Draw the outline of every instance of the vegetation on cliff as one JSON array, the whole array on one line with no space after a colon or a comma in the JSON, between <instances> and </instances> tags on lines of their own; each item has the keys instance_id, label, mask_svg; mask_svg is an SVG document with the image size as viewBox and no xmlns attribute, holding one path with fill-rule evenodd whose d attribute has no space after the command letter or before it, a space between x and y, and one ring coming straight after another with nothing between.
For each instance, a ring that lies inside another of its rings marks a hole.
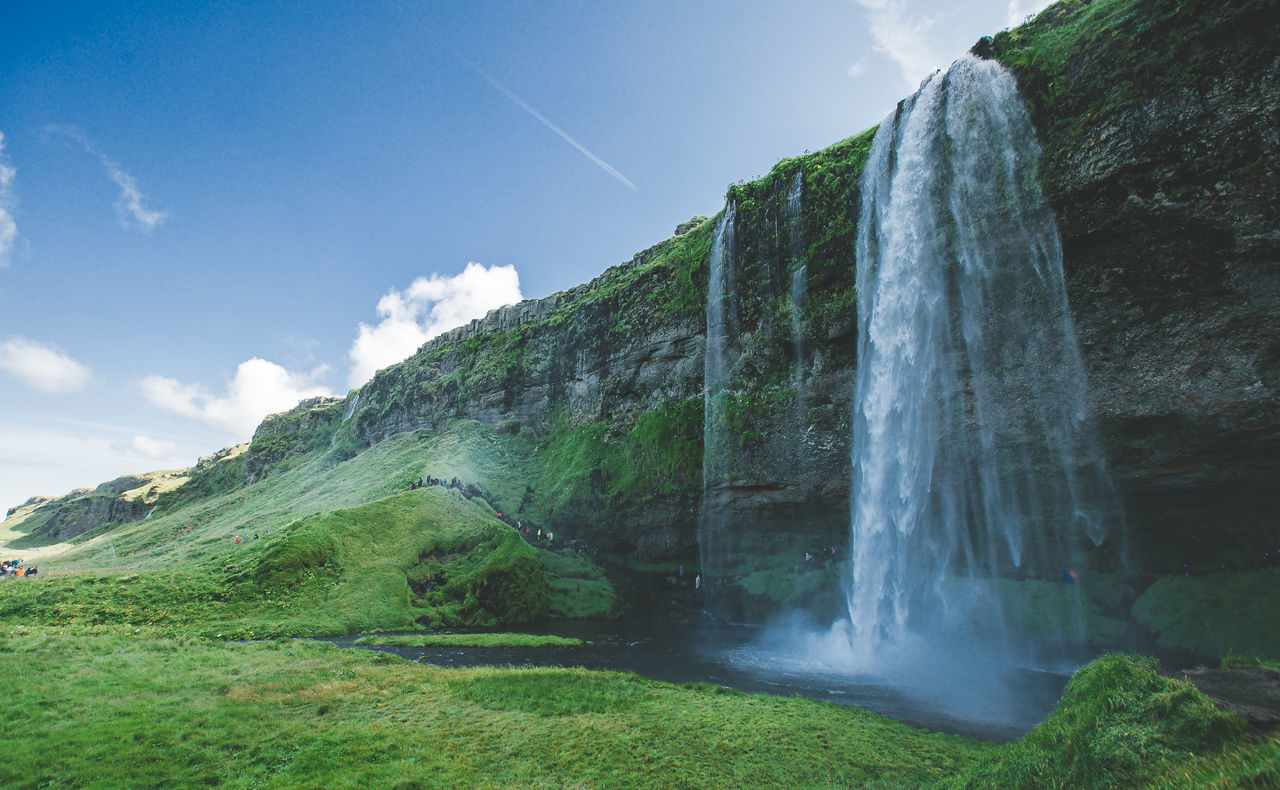
<instances>
[{"instance_id":1,"label":"vegetation on cliff","mask_svg":"<svg viewBox=\"0 0 1280 790\"><path fill-rule=\"evenodd\" d=\"M592 554L533 547L495 512L600 548L603 559L661 579L690 557L704 462L701 366L685 363L699 354L710 249L719 216L699 221L586 285L434 340L405 362L382 371L352 399L309 402L264 422L246 451L221 454L177 475L23 506L2 527L8 548L41 548L39 578L0 585L0 684L11 714L0 720L7 751L0 782L14 787L66 784L281 786L457 785L764 786L1269 786L1280 784L1280 744L1275 733L1253 734L1188 684L1162 677L1150 660L1110 655L1079 672L1053 716L1021 741L1000 748L917 731L856 710L573 670L443 670L302 642L236 644L219 641L422 627L518 625L549 616L604 617L628 605ZM853 252L859 179L874 129L819 152L781 161L765 178L728 187L736 208L734 329L723 413L728 421L724 483L748 488L783 466L803 466L794 436L818 428L827 439L847 433L848 404L823 375L852 368L854 325ZM1229 173L1247 185L1265 178L1265 139L1246 130L1204 150L1163 150L1143 167L1122 168L1111 195L1075 198L1065 184L1105 120L1135 125L1152 96L1216 81L1223 64L1258 69L1274 58L1275 2L1065 0L1022 28L994 36L989 53L1016 71L1046 148L1042 177L1066 223L1086 223L1126 196L1168 184L1173 198L1201 189L1204 173ZM1094 646L1114 643L1132 616L1162 648L1278 656L1274 568L1205 575L1087 574L1070 586L1043 579L1001 579L1002 594L1028 601L1027 618L1072 598L1082 604ZM834 605L849 567L837 559L801 565L805 550L844 539L839 474L826 474L825 514L763 529L756 558L724 583L757 607ZM1205 425L1157 418L1113 437L1118 454L1180 444ZM1144 570L1166 572L1182 563L1181 527L1145 524ZM1169 221L1126 243L1188 239L1181 252L1207 250L1201 227ZM1137 263L1124 275L1162 306L1187 298ZM423 476L458 477L469 490L407 489ZM783 232L797 176L802 196L798 240ZM848 455L832 440L820 449L846 469ZM788 290L803 267L804 298L798 305ZM1258 379L1274 389L1274 371L1262 365ZM120 501L140 501L147 510L115 509Z\"/></svg>"}]
</instances>

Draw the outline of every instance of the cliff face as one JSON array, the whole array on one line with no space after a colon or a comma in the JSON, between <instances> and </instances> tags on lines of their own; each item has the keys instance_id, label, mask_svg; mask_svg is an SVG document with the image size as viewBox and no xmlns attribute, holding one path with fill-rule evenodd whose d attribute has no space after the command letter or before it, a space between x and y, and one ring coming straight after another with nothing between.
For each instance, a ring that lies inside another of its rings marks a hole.
<instances>
[{"instance_id":1,"label":"cliff face","mask_svg":"<svg viewBox=\"0 0 1280 790\"><path fill-rule=\"evenodd\" d=\"M1043 143L1042 180L1059 220L1072 310L1111 464L1127 503L1135 557L1152 568L1179 556L1245 557L1275 538L1276 498L1269 493L1280 453L1280 180L1277 176L1280 71L1275 3L1209 4L1067 0L1025 27L981 42L975 50L1012 68ZM479 420L550 440L584 426L598 426L596 455L571 472L586 481L579 506L547 511L553 522L653 557L694 555L703 465L686 458L661 491L624 488L606 456L616 451L620 464L649 452L634 439L645 416L677 403L687 419L670 432L694 430L701 454L701 426L690 422L703 401L708 258L718 216L565 293L504 308L431 341L407 362L382 371L359 392L349 433L366 445L413 428L445 429L453 417ZM853 245L861 172L871 132L819 153L783 162L762 180L729 188L736 211L730 265L722 437L709 458L708 501L747 532L791 534L795 545L837 545L847 539L854 338Z\"/></svg>"},{"instance_id":2,"label":"cliff face","mask_svg":"<svg viewBox=\"0 0 1280 790\"><path fill-rule=\"evenodd\" d=\"M65 541L110 523L129 523L145 519L154 508L162 488L167 488L169 481L178 479L177 474L158 473L151 475L122 477L100 484L96 489L78 489L60 497L50 498L34 498L22 507L36 505L25 520L26 536L11 544L18 548ZM13 515L18 508L8 514Z\"/></svg>"},{"instance_id":3,"label":"cliff face","mask_svg":"<svg viewBox=\"0 0 1280 790\"><path fill-rule=\"evenodd\" d=\"M1044 146L1043 181L1056 212L1064 248L1069 297L1109 455L1126 501L1135 559L1150 566L1250 561L1277 546L1280 500L1271 492L1280 466L1280 205L1280 54L1276 37L1280 16L1275 3L1185 3L1178 5L1100 3L1056 5L1025 29L995 37L994 53L1013 67ZM1066 37L1060 56L1027 57L1036 37ZM1093 14L1107 24L1075 25L1071 21Z\"/></svg>"},{"instance_id":4,"label":"cliff face","mask_svg":"<svg viewBox=\"0 0 1280 790\"><path fill-rule=\"evenodd\" d=\"M820 152L780 162L768 176L727 190L735 219L725 252L725 331L715 350L725 365L713 411L714 434L704 434L704 367L708 343L706 304L712 243L723 215L681 226L676 236L570 291L504 308L433 340L407 361L384 370L346 401L311 402L263 422L242 465L249 482L300 453L321 450L340 459L401 431L446 431L452 419L476 419L510 435L529 479L523 501L502 504L522 518L646 559L696 560L699 512L705 505L741 533L744 551L798 558L809 549L847 543L855 328L854 247L861 175L874 129ZM1128 562L1159 571L1196 557L1240 562L1276 543L1277 499L1271 492L1280 451L1280 180L1277 176L1280 67L1276 3L1257 0L1218 5L1202 0L1168 4L1147 0L1065 0L1022 28L979 42L974 52L1001 61L1015 73L1044 149L1041 179L1057 217L1064 250L1069 299L1110 461L1128 507Z\"/></svg>"}]
</instances>

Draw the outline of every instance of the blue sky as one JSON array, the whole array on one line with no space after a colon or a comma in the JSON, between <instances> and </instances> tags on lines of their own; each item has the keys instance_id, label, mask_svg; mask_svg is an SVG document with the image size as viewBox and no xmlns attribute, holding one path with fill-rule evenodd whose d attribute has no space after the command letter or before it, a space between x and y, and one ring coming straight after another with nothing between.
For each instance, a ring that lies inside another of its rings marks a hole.
<instances>
[{"instance_id":1,"label":"blue sky","mask_svg":"<svg viewBox=\"0 0 1280 790\"><path fill-rule=\"evenodd\" d=\"M576 285L670 235L680 221L719 210L727 184L762 175L779 159L828 145L875 124L933 68L945 66L982 35L996 32L1045 5L1029 0L794 0L790 2L391 2L45 3L9 4L0 31L0 508L144 470L180 467L249 435L259 418L312 393L342 394L434 334L509 301L540 297Z\"/></svg>"}]
</instances>

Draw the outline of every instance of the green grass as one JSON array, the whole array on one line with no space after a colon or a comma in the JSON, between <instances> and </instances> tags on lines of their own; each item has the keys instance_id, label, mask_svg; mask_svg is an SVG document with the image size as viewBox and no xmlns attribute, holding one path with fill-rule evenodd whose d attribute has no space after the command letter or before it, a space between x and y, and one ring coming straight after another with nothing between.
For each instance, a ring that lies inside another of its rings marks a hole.
<instances>
[{"instance_id":1,"label":"green grass","mask_svg":"<svg viewBox=\"0 0 1280 790\"><path fill-rule=\"evenodd\" d=\"M1280 659L1280 568L1255 571L1225 572L1192 576L1165 576L1153 583L1133 605L1133 616L1137 622L1157 637L1157 643L1161 648L1189 650L1203 654L1250 653Z\"/></svg>"},{"instance_id":2,"label":"green grass","mask_svg":"<svg viewBox=\"0 0 1280 790\"><path fill-rule=\"evenodd\" d=\"M549 613L551 617L575 619L605 619L615 614L619 605L617 593L601 567L586 557L566 549L557 551L539 550L548 576L551 596Z\"/></svg>"},{"instance_id":3,"label":"green grass","mask_svg":"<svg viewBox=\"0 0 1280 790\"><path fill-rule=\"evenodd\" d=\"M434 634L392 634L364 636L353 642L358 645L408 647L435 647L439 646L492 648L559 647L574 647L584 645L583 640L571 637L517 633L438 633Z\"/></svg>"},{"instance_id":4,"label":"green grass","mask_svg":"<svg viewBox=\"0 0 1280 790\"><path fill-rule=\"evenodd\" d=\"M214 785L232 788L593 787L629 788L918 787L969 766L992 747L955 737L924 733L862 711L804 700L745 695L707 686L678 687L621 674L568 669L438 669L367 651L340 651L326 645L291 641L233 644L167 637L149 629L95 628L80 632L8 628L0 642L0 691L7 703L0 730L5 749L0 781L5 787L81 786L137 788Z\"/></svg>"},{"instance_id":5,"label":"green grass","mask_svg":"<svg viewBox=\"0 0 1280 790\"><path fill-rule=\"evenodd\" d=\"M1086 788L1130 788L1163 781L1204 757L1218 755L1225 748L1252 747L1252 742L1244 739L1244 721L1219 709L1190 683L1160 676L1153 660L1111 654L1080 670L1069 683L1054 714L1024 738L995 752L944 785L949 787Z\"/></svg>"},{"instance_id":6,"label":"green grass","mask_svg":"<svg viewBox=\"0 0 1280 790\"><path fill-rule=\"evenodd\" d=\"M455 625L491 625L539 620L547 611L547 587L539 555L486 508L436 486L403 493L365 505L300 519L256 541L234 545L220 564L201 567L193 564L142 574L81 574L39 578L32 583L0 586L0 623L39 623L74 626L107 623L164 627L177 631L240 637L346 633L411 627L418 620ZM426 601L412 596L408 578L424 559L438 555L449 558L436 569L441 581Z\"/></svg>"}]
</instances>

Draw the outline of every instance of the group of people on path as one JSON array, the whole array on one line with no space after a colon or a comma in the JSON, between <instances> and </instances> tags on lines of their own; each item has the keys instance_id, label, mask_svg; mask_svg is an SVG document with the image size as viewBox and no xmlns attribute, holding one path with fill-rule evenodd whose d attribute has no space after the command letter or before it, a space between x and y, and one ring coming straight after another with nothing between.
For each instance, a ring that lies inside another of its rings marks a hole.
<instances>
[{"instance_id":1,"label":"group of people on path","mask_svg":"<svg viewBox=\"0 0 1280 790\"><path fill-rule=\"evenodd\" d=\"M434 486L438 485L447 488L454 488L462 490L466 487L455 477L448 480L428 475L420 478L415 482L410 482L409 486L409 490L413 490L423 488L427 486Z\"/></svg>"},{"instance_id":2,"label":"group of people on path","mask_svg":"<svg viewBox=\"0 0 1280 790\"><path fill-rule=\"evenodd\" d=\"M37 566L24 566L22 558L7 560L0 562L0 578L16 577L15 578L35 576L38 572Z\"/></svg>"}]
</instances>

